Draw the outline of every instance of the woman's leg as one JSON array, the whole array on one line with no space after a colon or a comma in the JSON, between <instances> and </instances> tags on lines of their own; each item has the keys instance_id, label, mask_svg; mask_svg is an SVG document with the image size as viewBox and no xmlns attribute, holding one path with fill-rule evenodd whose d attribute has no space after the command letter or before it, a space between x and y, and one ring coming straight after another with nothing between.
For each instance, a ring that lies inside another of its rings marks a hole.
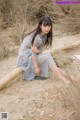
<instances>
[{"instance_id":1,"label":"woman's leg","mask_svg":"<svg viewBox=\"0 0 80 120\"><path fill-rule=\"evenodd\" d=\"M64 81L66 83L70 83L69 79L66 74L66 73L61 71L56 65L51 65L53 66L49 69L53 70L51 71L54 72L57 78Z\"/></svg>"},{"instance_id":2,"label":"woman's leg","mask_svg":"<svg viewBox=\"0 0 80 120\"><path fill-rule=\"evenodd\" d=\"M45 68L43 69L40 70L43 71L44 70L45 72L48 68L52 70L52 72L54 72L57 78L64 81L64 82L69 83L69 81L63 74L60 69L60 68L57 67L55 62L53 58L50 53L42 53L44 54L40 54L38 57L38 60L41 66L41 68ZM45 67L44 66L45 63ZM49 65L46 65L47 64Z\"/></svg>"},{"instance_id":3,"label":"woman's leg","mask_svg":"<svg viewBox=\"0 0 80 120\"><path fill-rule=\"evenodd\" d=\"M48 57L49 67L52 71L53 72L54 72L57 78L62 80L67 83L71 82L69 80L69 78L65 71L63 71L59 68L57 67L54 61L54 60L50 54L48 52Z\"/></svg>"}]
</instances>

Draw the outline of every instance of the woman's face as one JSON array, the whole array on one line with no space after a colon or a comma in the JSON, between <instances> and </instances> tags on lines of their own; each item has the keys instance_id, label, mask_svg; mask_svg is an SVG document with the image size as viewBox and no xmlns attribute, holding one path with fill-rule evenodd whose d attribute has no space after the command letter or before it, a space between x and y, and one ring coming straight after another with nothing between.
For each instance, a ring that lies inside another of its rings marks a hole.
<instances>
[{"instance_id":1,"label":"woman's face","mask_svg":"<svg viewBox=\"0 0 80 120\"><path fill-rule=\"evenodd\" d=\"M46 25L48 26L44 26L43 23L40 27L42 32L40 33L44 35L44 34L48 34L51 29L51 26Z\"/></svg>"}]
</instances>

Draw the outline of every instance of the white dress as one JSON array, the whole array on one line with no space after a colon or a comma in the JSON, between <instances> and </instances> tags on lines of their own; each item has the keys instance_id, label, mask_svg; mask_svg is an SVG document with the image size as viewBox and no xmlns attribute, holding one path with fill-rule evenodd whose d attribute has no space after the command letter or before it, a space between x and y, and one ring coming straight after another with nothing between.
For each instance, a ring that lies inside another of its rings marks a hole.
<instances>
[{"instance_id":1,"label":"white dress","mask_svg":"<svg viewBox=\"0 0 80 120\"><path fill-rule=\"evenodd\" d=\"M24 39L20 47L19 52L17 64L17 67L21 67L22 68L24 72L23 73L23 79L28 80L33 80L36 75L35 73L34 66L32 58L32 56L37 56L38 60L38 65L40 69L40 76L45 77L49 77L49 71L48 71L51 66L55 64L54 60L50 54L48 53L41 53L37 54L33 52L32 52L31 48L31 44L33 33L32 33L28 35L24 38ZM47 39L47 38L46 34L45 36L41 36L39 33L35 38L34 42L34 46L35 46L42 51L44 48L44 44Z\"/></svg>"}]
</instances>

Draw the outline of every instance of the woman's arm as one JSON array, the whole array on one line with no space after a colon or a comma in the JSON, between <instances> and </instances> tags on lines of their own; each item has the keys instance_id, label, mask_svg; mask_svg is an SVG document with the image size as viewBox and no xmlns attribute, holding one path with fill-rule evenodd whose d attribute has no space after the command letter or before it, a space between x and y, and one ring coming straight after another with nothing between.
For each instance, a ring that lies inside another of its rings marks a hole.
<instances>
[{"instance_id":1,"label":"woman's arm","mask_svg":"<svg viewBox=\"0 0 80 120\"><path fill-rule=\"evenodd\" d=\"M34 42L32 47L31 45L32 54L32 58L34 65L35 72L38 76L40 73L40 72L38 64L38 60L37 56L40 52L41 54L41 50L38 49L40 45L41 44L39 39L37 39L37 36Z\"/></svg>"},{"instance_id":2,"label":"woman's arm","mask_svg":"<svg viewBox=\"0 0 80 120\"><path fill-rule=\"evenodd\" d=\"M34 62L34 67L36 75L38 75L39 77L40 71L38 64L38 61L37 56L32 56L33 64Z\"/></svg>"},{"instance_id":3,"label":"woman's arm","mask_svg":"<svg viewBox=\"0 0 80 120\"><path fill-rule=\"evenodd\" d=\"M33 52L37 54L38 54L42 52L42 50L41 50L36 47L31 46L32 53Z\"/></svg>"},{"instance_id":4,"label":"woman's arm","mask_svg":"<svg viewBox=\"0 0 80 120\"><path fill-rule=\"evenodd\" d=\"M35 72L39 77L40 72L39 68L38 63L37 53L33 52L32 53L32 58L34 65ZM33 49L33 51L34 51L34 50Z\"/></svg>"}]
</instances>

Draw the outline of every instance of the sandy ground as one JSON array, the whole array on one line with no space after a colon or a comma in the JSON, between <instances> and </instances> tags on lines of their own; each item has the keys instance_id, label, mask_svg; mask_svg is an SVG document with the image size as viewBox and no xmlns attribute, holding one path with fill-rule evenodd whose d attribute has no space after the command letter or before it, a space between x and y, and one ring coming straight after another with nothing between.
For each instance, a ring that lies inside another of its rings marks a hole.
<instances>
[{"instance_id":1,"label":"sandy ground","mask_svg":"<svg viewBox=\"0 0 80 120\"><path fill-rule=\"evenodd\" d=\"M80 104L80 95L79 91L80 89L80 85L77 86L77 82L76 84L70 84L68 85L56 79L52 73L50 73L50 78L46 80L34 80L29 82L27 81L22 80L22 75L20 75L14 80L7 85L4 89L0 91L0 112L8 112L8 114L9 120L80 120L80 108L79 110ZM0 62L0 78L4 77L4 76L12 71L16 66L17 56L12 56L9 58L7 58L1 61ZM71 36L55 37L54 39L54 43L53 45L54 49L57 48L64 46L66 44L72 43L80 40L80 34L76 34L78 35Z\"/></svg>"}]
</instances>

